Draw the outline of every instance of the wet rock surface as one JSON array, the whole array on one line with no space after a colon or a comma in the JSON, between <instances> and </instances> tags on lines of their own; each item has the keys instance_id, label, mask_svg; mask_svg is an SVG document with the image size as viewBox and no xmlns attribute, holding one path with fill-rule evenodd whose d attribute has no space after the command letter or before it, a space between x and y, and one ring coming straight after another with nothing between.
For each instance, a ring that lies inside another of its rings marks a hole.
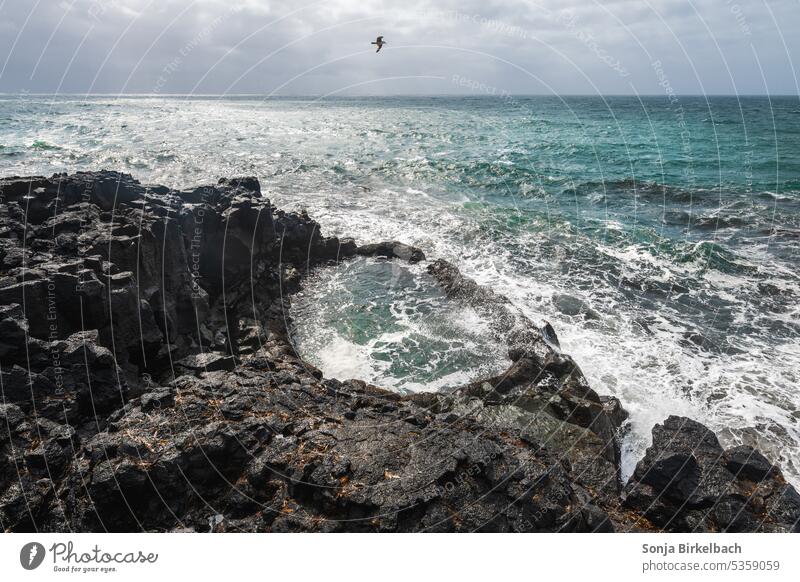
<instances>
[{"instance_id":1,"label":"wet rock surface","mask_svg":"<svg viewBox=\"0 0 800 582\"><path fill-rule=\"evenodd\" d=\"M724 450L714 433L701 424L687 418L671 416L653 428L653 444L638 465L625 491L624 505L638 511L653 524L668 531L797 531L800 514L800 497L792 486L786 483L779 469L771 464L762 454L748 446L739 446Z\"/></svg>"},{"instance_id":2,"label":"wet rock surface","mask_svg":"<svg viewBox=\"0 0 800 582\"><path fill-rule=\"evenodd\" d=\"M357 380L330 380L295 354L289 334L288 302L308 270L358 255L416 262L427 260L422 250L394 241L358 246L353 240L325 237L308 214L280 212L264 196L256 178L225 179L214 185L182 191L140 184L127 174L100 172L0 180L0 529L7 531L784 531L798 529L800 497L766 458L748 446L723 450L713 433L692 420L672 417L654 428L654 441L628 485L619 481L619 434L627 415L616 399L596 394L572 359L561 352L553 327L539 328L501 296L476 284L444 260L431 262L427 268L453 300L471 303L507 344L512 365L506 373L442 393L400 395Z\"/></svg>"}]
</instances>

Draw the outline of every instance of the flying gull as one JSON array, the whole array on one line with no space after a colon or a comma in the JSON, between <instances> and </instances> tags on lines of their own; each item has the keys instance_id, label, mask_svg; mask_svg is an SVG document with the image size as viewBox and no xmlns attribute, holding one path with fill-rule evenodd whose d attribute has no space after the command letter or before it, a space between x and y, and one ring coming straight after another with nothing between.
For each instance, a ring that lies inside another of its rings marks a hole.
<instances>
[{"instance_id":1,"label":"flying gull","mask_svg":"<svg viewBox=\"0 0 800 582\"><path fill-rule=\"evenodd\" d=\"M378 36L376 40L370 44L377 45L377 48L376 53L379 52L384 44L388 43L383 40L383 36Z\"/></svg>"}]
</instances>

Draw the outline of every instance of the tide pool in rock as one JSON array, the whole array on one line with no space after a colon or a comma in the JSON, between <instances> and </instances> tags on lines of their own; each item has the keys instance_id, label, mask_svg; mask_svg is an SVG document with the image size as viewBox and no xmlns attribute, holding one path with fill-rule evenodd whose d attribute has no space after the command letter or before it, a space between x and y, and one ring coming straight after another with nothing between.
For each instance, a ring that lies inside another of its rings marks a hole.
<instances>
[{"instance_id":1,"label":"tide pool in rock","mask_svg":"<svg viewBox=\"0 0 800 582\"><path fill-rule=\"evenodd\" d=\"M360 258L332 267L320 269L309 278L303 291L294 296L292 304L293 337L298 353L322 370L326 376L342 380L355 378L400 391L429 391L458 386L481 376L502 372L509 364L505 346L491 334L486 323L471 309L450 301L422 266L370 258Z\"/></svg>"}]
</instances>

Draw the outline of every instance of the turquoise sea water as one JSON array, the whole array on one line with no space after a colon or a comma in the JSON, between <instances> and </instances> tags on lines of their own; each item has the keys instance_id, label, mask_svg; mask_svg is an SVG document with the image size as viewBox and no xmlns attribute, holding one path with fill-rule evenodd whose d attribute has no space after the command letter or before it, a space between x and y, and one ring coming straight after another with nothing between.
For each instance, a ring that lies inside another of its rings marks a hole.
<instances>
[{"instance_id":1,"label":"turquoise sea water","mask_svg":"<svg viewBox=\"0 0 800 582\"><path fill-rule=\"evenodd\" d=\"M329 234L353 236L362 242L395 239L421 246L430 257L447 257L478 281L491 285L536 320L549 320L597 390L619 396L632 415L624 452L628 471L647 445L651 426L671 413L693 416L720 432L727 443L754 443L783 465L796 484L800 473L800 311L800 102L799 98L729 97L564 97L453 97L313 99L55 97L0 98L0 175L22 175L105 168L128 171L141 180L183 187L242 173L260 177L265 193L283 208L307 208ZM298 349L334 377L358 377L401 390L435 389L504 367L502 347L474 314L448 306L419 269L362 261L317 274L295 306Z\"/></svg>"}]
</instances>

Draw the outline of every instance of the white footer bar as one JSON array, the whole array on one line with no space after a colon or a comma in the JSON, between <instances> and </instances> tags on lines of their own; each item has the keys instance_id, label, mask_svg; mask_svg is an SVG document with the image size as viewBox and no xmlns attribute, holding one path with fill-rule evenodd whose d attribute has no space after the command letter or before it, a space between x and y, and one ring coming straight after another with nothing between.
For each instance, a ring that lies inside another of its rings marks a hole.
<instances>
[{"instance_id":1,"label":"white footer bar","mask_svg":"<svg viewBox=\"0 0 800 582\"><path fill-rule=\"evenodd\" d=\"M800 580L800 537L790 534L574 534L568 535L524 534L378 534L1 534L0 539L0 580L154 580L203 580L228 581L275 580L371 582L400 579L410 582L480 580L584 580L662 580Z\"/></svg>"}]
</instances>

